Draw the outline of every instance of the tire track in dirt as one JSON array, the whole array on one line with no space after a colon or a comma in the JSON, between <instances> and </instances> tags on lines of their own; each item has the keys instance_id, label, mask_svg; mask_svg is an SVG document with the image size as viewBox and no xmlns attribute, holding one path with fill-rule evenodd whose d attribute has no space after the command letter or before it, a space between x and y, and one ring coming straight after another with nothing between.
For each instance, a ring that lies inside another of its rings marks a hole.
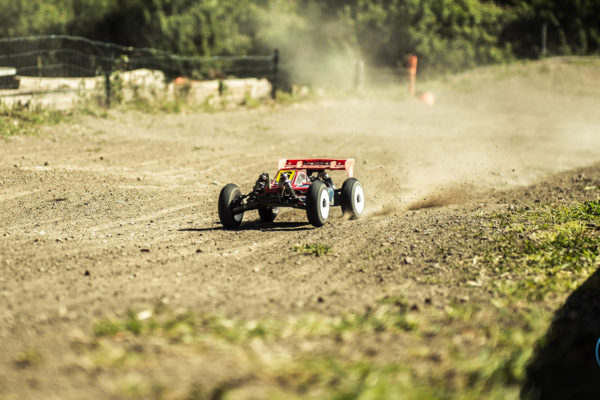
<instances>
[{"instance_id":1,"label":"tire track in dirt","mask_svg":"<svg viewBox=\"0 0 600 400\"><path fill-rule=\"evenodd\" d=\"M38 190L30 190L32 191L27 191L15 193L6 194L4 195L0 194L0 202L14 200L21 197L28 196L32 195L40 191Z\"/></svg>"}]
</instances>

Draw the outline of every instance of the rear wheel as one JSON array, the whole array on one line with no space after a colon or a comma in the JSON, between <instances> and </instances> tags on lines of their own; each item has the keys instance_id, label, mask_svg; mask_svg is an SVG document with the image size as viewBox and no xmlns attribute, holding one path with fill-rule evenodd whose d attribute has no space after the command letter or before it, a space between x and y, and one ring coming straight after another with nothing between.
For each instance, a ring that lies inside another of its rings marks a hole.
<instances>
[{"instance_id":1,"label":"rear wheel","mask_svg":"<svg viewBox=\"0 0 600 400\"><path fill-rule=\"evenodd\" d=\"M365 203L364 192L361 184L356 178L350 178L345 180L342 186L341 195L341 204L342 212L351 219L358 219L363 214Z\"/></svg>"},{"instance_id":2,"label":"rear wheel","mask_svg":"<svg viewBox=\"0 0 600 400\"><path fill-rule=\"evenodd\" d=\"M321 180L316 180L311 183L307 192L306 201L307 209L306 209L308 221L315 227L319 227L324 225L329 215L330 209L330 203L329 194L327 190L327 186Z\"/></svg>"},{"instance_id":3,"label":"rear wheel","mask_svg":"<svg viewBox=\"0 0 600 400\"><path fill-rule=\"evenodd\" d=\"M258 209L258 211L261 222L265 223L269 223L274 221L278 214L278 207L263 207Z\"/></svg>"},{"instance_id":4,"label":"rear wheel","mask_svg":"<svg viewBox=\"0 0 600 400\"><path fill-rule=\"evenodd\" d=\"M234 184L228 184L221 190L218 201L218 209L220 221L226 229L235 229L239 227L242 221L243 216L243 212L235 214L232 209L238 205L238 201L242 196L241 192L238 186Z\"/></svg>"}]
</instances>

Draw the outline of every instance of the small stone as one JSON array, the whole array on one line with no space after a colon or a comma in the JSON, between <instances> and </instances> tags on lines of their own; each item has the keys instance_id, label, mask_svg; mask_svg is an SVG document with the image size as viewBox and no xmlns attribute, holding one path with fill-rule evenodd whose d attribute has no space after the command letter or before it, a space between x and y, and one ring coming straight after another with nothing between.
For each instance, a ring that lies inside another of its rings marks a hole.
<instances>
[{"instance_id":1,"label":"small stone","mask_svg":"<svg viewBox=\"0 0 600 400\"><path fill-rule=\"evenodd\" d=\"M317 300L319 302L317 303L322 303L324 302L324 298L319 296Z\"/></svg>"},{"instance_id":2,"label":"small stone","mask_svg":"<svg viewBox=\"0 0 600 400\"><path fill-rule=\"evenodd\" d=\"M85 270L84 275L85 276L91 276L91 274L89 270Z\"/></svg>"},{"instance_id":3,"label":"small stone","mask_svg":"<svg viewBox=\"0 0 600 400\"><path fill-rule=\"evenodd\" d=\"M404 262L407 264L413 264L413 258L408 256L406 256Z\"/></svg>"},{"instance_id":4,"label":"small stone","mask_svg":"<svg viewBox=\"0 0 600 400\"><path fill-rule=\"evenodd\" d=\"M253 269L253 272L259 272L260 270L260 268L256 267Z\"/></svg>"},{"instance_id":5,"label":"small stone","mask_svg":"<svg viewBox=\"0 0 600 400\"><path fill-rule=\"evenodd\" d=\"M202 249L196 249L196 253L201 253L202 251Z\"/></svg>"},{"instance_id":6,"label":"small stone","mask_svg":"<svg viewBox=\"0 0 600 400\"><path fill-rule=\"evenodd\" d=\"M137 316L139 320L143 320L141 321L148 319L152 316L152 312L149 310L144 310L146 311L139 312Z\"/></svg>"},{"instance_id":7,"label":"small stone","mask_svg":"<svg viewBox=\"0 0 600 400\"><path fill-rule=\"evenodd\" d=\"M182 275L182 273L181 272L177 272L176 275L177 277L181 277Z\"/></svg>"}]
</instances>

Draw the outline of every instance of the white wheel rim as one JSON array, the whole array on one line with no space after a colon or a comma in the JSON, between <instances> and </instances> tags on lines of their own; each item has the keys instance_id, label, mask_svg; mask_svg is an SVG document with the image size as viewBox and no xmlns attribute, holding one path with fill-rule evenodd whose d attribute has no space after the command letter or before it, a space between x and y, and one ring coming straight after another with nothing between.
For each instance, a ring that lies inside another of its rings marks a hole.
<instances>
[{"instance_id":1,"label":"white wheel rim","mask_svg":"<svg viewBox=\"0 0 600 400\"><path fill-rule=\"evenodd\" d=\"M330 205L329 200L329 194L327 190L323 190L320 195L319 198L319 208L320 214L323 219L327 219L329 214Z\"/></svg>"},{"instance_id":2,"label":"white wheel rim","mask_svg":"<svg viewBox=\"0 0 600 400\"><path fill-rule=\"evenodd\" d=\"M233 217L234 221L239 222L242 220L243 216L244 213L242 212L238 214L234 214ZM236 199L240 197L242 195L238 196L237 195Z\"/></svg>"},{"instance_id":3,"label":"white wheel rim","mask_svg":"<svg viewBox=\"0 0 600 400\"><path fill-rule=\"evenodd\" d=\"M355 209L358 214L362 214L365 204L364 193L361 185L356 185L355 187L353 199Z\"/></svg>"}]
</instances>

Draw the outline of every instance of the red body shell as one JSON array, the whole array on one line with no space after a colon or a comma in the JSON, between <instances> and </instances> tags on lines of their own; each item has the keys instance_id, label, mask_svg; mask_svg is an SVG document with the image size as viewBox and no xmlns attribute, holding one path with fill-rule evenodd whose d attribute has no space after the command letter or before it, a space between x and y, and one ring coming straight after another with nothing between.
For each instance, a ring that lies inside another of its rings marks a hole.
<instances>
[{"instance_id":1,"label":"red body shell","mask_svg":"<svg viewBox=\"0 0 600 400\"><path fill-rule=\"evenodd\" d=\"M281 173L285 172L292 183L292 188L298 192L306 193L311 183L308 177L308 170L312 171L325 170L346 170L349 178L353 176L354 166L354 159L281 159L278 164L278 172L275 177L270 183L269 188L265 189L265 193L276 193L279 189L279 181Z\"/></svg>"}]
</instances>

